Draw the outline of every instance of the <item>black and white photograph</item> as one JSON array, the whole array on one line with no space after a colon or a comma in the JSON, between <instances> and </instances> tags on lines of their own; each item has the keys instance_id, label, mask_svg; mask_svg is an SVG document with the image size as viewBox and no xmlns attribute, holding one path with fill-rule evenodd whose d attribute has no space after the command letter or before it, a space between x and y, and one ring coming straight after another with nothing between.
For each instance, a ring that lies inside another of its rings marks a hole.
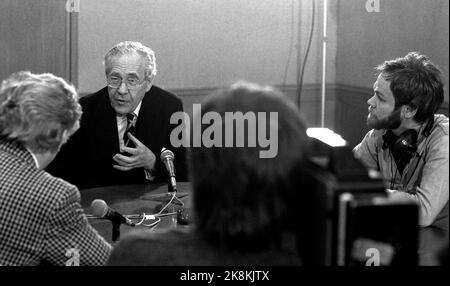
<instances>
[{"instance_id":1,"label":"black and white photograph","mask_svg":"<svg viewBox=\"0 0 450 286\"><path fill-rule=\"evenodd\" d=\"M310 267L325 269L352 269L447 266L449 256L449 0L0 0L0 267L0 272L15 266L35 266L44 271L57 266L123 267L139 266L139 273L167 281L214 284L240 281L255 283L296 279Z\"/></svg>"}]
</instances>

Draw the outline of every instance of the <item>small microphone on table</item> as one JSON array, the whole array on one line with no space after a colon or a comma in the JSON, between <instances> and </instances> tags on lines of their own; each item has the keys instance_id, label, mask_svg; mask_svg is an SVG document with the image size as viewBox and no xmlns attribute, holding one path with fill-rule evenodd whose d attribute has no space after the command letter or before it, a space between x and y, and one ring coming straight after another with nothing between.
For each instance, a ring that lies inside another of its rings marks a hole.
<instances>
[{"instance_id":1,"label":"small microphone on table","mask_svg":"<svg viewBox=\"0 0 450 286\"><path fill-rule=\"evenodd\" d=\"M97 199L93 201L92 200L91 207L92 214L98 217L105 218L109 220L114 224L125 224L129 226L134 226L136 225L127 218L118 212L108 206L105 201L100 199Z\"/></svg>"},{"instance_id":2,"label":"small microphone on table","mask_svg":"<svg viewBox=\"0 0 450 286\"><path fill-rule=\"evenodd\" d=\"M163 163L164 163L169 179L170 187L172 192L176 192L177 190L175 173L175 169L173 161L174 161L174 156L173 152L167 149L163 148L161 151L160 158Z\"/></svg>"}]
</instances>

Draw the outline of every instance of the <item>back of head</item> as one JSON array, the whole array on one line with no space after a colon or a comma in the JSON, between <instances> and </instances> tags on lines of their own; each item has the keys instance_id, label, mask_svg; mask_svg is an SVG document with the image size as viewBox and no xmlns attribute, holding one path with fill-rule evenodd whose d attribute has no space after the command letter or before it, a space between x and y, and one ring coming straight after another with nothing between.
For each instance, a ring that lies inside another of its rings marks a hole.
<instances>
[{"instance_id":1,"label":"back of head","mask_svg":"<svg viewBox=\"0 0 450 286\"><path fill-rule=\"evenodd\" d=\"M304 124L297 109L284 95L270 87L264 87L243 82L239 82L226 89L220 91L202 104L201 113L203 117L216 118L212 125L202 124L203 142L208 129L215 127L220 136L222 144L210 146L193 147L190 154L190 163L191 177L194 188L194 202L198 229L211 241L225 247L249 250L264 247L278 239L285 226L285 220L288 213L288 203L292 196L293 189L289 188L289 178L293 169L301 163L306 152L307 138ZM261 156L268 147L274 150L270 156ZM268 139L277 146L268 146L268 142L262 139ZM227 145L226 141L233 142L233 146ZM234 115L234 123L229 119ZM239 146L238 141L245 143Z\"/></svg>"},{"instance_id":2,"label":"back of head","mask_svg":"<svg viewBox=\"0 0 450 286\"><path fill-rule=\"evenodd\" d=\"M44 74L33 74L29 72L19 72L12 75L3 81L0 87L0 137L19 142L36 153L43 153L48 152L55 153L61 145L64 131L70 131L74 129L81 115L81 108L78 102L78 97L74 87L60 78L48 73Z\"/></svg>"},{"instance_id":3,"label":"back of head","mask_svg":"<svg viewBox=\"0 0 450 286\"><path fill-rule=\"evenodd\" d=\"M410 52L405 57L399 58L385 62L377 67L377 70L382 73L383 77L390 82L390 87L395 99L395 109L405 104L414 109L418 108L414 118L417 122L421 123L432 117L442 103L444 98L443 82L441 76L441 72L438 67L425 56L417 52Z\"/></svg>"}]
</instances>

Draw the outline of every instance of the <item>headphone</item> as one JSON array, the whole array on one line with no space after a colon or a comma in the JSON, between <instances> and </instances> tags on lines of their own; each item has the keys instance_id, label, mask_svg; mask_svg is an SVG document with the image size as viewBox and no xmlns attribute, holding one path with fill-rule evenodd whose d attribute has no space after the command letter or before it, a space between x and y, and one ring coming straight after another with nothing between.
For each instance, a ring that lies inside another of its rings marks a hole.
<instances>
[{"instance_id":1,"label":"headphone","mask_svg":"<svg viewBox=\"0 0 450 286\"><path fill-rule=\"evenodd\" d=\"M397 138L392 131L393 130L388 130L383 136L383 143L382 148L385 149L389 147L392 153L396 155L400 155L399 157L403 159L408 159L409 162L413 155L418 155L417 150L417 144L418 134L416 130L412 129L409 129L405 131ZM434 124L434 116L432 116L425 127L422 133L426 138L430 135L432 128Z\"/></svg>"},{"instance_id":2,"label":"headphone","mask_svg":"<svg viewBox=\"0 0 450 286\"><path fill-rule=\"evenodd\" d=\"M416 130L412 129L409 129L404 132L397 138L391 130L388 130L383 136L383 149L389 148L392 153L397 157L401 158L401 160L405 160L409 161L412 157L412 156L417 154L417 142L418 134Z\"/></svg>"},{"instance_id":3,"label":"headphone","mask_svg":"<svg viewBox=\"0 0 450 286\"><path fill-rule=\"evenodd\" d=\"M392 131L393 130L389 130L382 136L383 140L382 150L383 149L389 148L391 152L394 156L398 158L407 165L409 163L413 156L421 156L417 151L417 144L418 134L416 130L412 129L408 129L401 134L398 139ZM429 120L422 133L427 138L431 133L434 123L434 114ZM420 161L420 159L414 169L413 173L414 173ZM396 175L391 178L391 189L393 184L392 181Z\"/></svg>"}]
</instances>

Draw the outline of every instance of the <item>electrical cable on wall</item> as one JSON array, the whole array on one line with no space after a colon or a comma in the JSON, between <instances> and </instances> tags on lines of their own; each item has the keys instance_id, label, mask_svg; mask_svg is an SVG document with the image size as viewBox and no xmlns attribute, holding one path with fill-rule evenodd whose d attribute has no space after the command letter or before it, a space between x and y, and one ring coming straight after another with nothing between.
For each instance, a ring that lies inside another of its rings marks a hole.
<instances>
[{"instance_id":1,"label":"electrical cable on wall","mask_svg":"<svg viewBox=\"0 0 450 286\"><path fill-rule=\"evenodd\" d=\"M289 46L288 57L283 78L282 85L284 87L286 85L287 75L289 67L291 60L293 47L294 35L294 25L295 19L294 12L295 0L291 0L291 18L290 25L290 39Z\"/></svg>"},{"instance_id":2,"label":"electrical cable on wall","mask_svg":"<svg viewBox=\"0 0 450 286\"><path fill-rule=\"evenodd\" d=\"M313 34L315 23L315 0L312 0L312 14L310 30L307 47L301 66L299 65L298 64L297 75L297 104L300 111L301 99L301 94L303 82L304 72L307 60L311 45ZM300 28L301 22L299 19L299 30Z\"/></svg>"}]
</instances>

